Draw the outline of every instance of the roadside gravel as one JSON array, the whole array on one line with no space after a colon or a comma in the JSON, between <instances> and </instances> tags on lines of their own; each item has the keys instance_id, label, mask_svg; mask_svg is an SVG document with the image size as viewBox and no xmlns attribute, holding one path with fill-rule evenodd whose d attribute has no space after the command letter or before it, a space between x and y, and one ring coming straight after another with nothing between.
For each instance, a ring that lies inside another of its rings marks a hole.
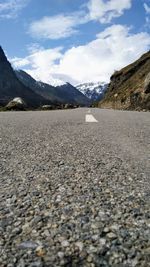
<instances>
[{"instance_id":1,"label":"roadside gravel","mask_svg":"<svg viewBox=\"0 0 150 267\"><path fill-rule=\"evenodd\" d=\"M16 112L0 113L0 253L0 267L50 267L54 266L78 267L82 266L91 267L150 267L150 152L149 141L150 129L150 118L149 113L137 112L128 112L92 109L92 113L99 122L95 123L85 123L84 119L87 109L79 109L70 111L30 112Z\"/></svg>"}]
</instances>

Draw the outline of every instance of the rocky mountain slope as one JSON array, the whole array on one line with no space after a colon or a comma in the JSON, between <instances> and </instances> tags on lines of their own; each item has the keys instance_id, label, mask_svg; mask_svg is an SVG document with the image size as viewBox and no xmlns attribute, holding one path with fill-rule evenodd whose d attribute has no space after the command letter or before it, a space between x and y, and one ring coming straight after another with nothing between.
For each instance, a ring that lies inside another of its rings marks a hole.
<instances>
[{"instance_id":1,"label":"rocky mountain slope","mask_svg":"<svg viewBox=\"0 0 150 267\"><path fill-rule=\"evenodd\" d=\"M15 97L19 97L23 99L29 108L30 107L37 107L45 103L49 103L51 102L45 99L41 96L36 93L28 87L23 84L17 77L14 71L6 57L2 48L0 46L0 106L4 106Z\"/></svg>"},{"instance_id":2,"label":"rocky mountain slope","mask_svg":"<svg viewBox=\"0 0 150 267\"><path fill-rule=\"evenodd\" d=\"M110 84L109 84L107 92L104 98L100 103L99 101L99 107L106 108L122 109L129 110L150 110L150 51L141 56L138 60L124 68L119 71L117 71L112 75Z\"/></svg>"},{"instance_id":3,"label":"rocky mountain slope","mask_svg":"<svg viewBox=\"0 0 150 267\"><path fill-rule=\"evenodd\" d=\"M94 101L98 101L102 99L103 98L108 86L106 83L96 82L92 82L90 83L85 83L77 85L76 88L81 92L93 102Z\"/></svg>"},{"instance_id":4,"label":"rocky mountain slope","mask_svg":"<svg viewBox=\"0 0 150 267\"><path fill-rule=\"evenodd\" d=\"M90 104L90 102L88 98L73 86L72 85L68 83L58 86L55 87L48 84L42 82L38 82L25 72L21 70L16 70L16 74L19 80L26 86L27 86L45 98L51 101L51 102L62 103L62 104L69 103L69 104L85 106Z\"/></svg>"}]
</instances>

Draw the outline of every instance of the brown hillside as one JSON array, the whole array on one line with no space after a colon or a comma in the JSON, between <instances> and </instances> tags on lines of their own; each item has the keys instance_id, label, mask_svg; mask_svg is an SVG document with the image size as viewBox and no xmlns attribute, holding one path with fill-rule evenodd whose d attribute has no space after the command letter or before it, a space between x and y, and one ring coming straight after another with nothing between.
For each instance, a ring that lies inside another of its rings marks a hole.
<instances>
[{"instance_id":1,"label":"brown hillside","mask_svg":"<svg viewBox=\"0 0 150 267\"><path fill-rule=\"evenodd\" d=\"M108 91L107 92L104 99L100 102L99 103L99 107L106 108L122 109L131 110L150 110L150 51L141 56L138 60L124 68L119 71L116 71L111 77L111 81L108 87Z\"/></svg>"}]
</instances>

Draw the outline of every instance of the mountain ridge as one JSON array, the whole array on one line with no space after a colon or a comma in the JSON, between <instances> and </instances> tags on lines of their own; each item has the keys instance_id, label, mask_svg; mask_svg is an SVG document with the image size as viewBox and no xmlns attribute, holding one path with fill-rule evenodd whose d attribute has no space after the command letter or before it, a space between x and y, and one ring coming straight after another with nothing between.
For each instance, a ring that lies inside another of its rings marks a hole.
<instances>
[{"instance_id":1,"label":"mountain ridge","mask_svg":"<svg viewBox=\"0 0 150 267\"><path fill-rule=\"evenodd\" d=\"M37 107L45 103L45 102L50 103L50 101L45 100L43 97L35 93L34 91L23 84L20 81L17 77L9 61L8 61L6 56L1 46L0 47L0 95L0 106L4 106L15 97L20 97L26 102L29 107Z\"/></svg>"},{"instance_id":2,"label":"mountain ridge","mask_svg":"<svg viewBox=\"0 0 150 267\"><path fill-rule=\"evenodd\" d=\"M21 70L15 70L16 74L19 80L27 86L31 88L37 93L42 96L46 99L56 103L67 104L67 103L75 105L84 105L82 106L89 105L91 101L78 90L72 85L69 83L65 83L59 86L55 86L55 87L49 84L41 82L42 81L37 81L27 73L25 71Z\"/></svg>"}]
</instances>

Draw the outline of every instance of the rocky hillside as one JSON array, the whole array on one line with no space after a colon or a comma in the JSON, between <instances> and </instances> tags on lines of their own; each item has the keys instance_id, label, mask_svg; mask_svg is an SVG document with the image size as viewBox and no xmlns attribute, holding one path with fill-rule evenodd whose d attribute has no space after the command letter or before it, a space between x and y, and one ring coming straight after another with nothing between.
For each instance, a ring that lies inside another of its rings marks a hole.
<instances>
[{"instance_id":1,"label":"rocky hillside","mask_svg":"<svg viewBox=\"0 0 150 267\"><path fill-rule=\"evenodd\" d=\"M17 76L20 81L26 86L27 86L48 100L49 100L53 103L60 103L64 104L68 103L70 104L77 105L86 106L90 104L90 100L83 94L73 86L72 85L68 83L58 86L55 87L45 83L41 82L39 82L34 79L28 74L25 72L21 70L17 70L16 73Z\"/></svg>"},{"instance_id":2,"label":"rocky hillside","mask_svg":"<svg viewBox=\"0 0 150 267\"><path fill-rule=\"evenodd\" d=\"M89 82L91 83L86 83L77 85L76 88L81 92L93 102L94 101L98 101L102 99L103 98L108 86L106 83L98 82Z\"/></svg>"},{"instance_id":3,"label":"rocky hillside","mask_svg":"<svg viewBox=\"0 0 150 267\"><path fill-rule=\"evenodd\" d=\"M43 104L49 103L51 102L47 100L42 97L26 86L19 80L18 79L14 71L6 57L2 48L0 46L0 106L4 106L15 97L19 97L23 99L29 108L37 107Z\"/></svg>"},{"instance_id":4,"label":"rocky hillside","mask_svg":"<svg viewBox=\"0 0 150 267\"><path fill-rule=\"evenodd\" d=\"M124 68L119 71L117 71L112 75L110 83L106 94L104 98L100 103L99 101L99 107L106 108L120 109L131 110L150 110L150 51L141 56L138 60Z\"/></svg>"}]
</instances>

